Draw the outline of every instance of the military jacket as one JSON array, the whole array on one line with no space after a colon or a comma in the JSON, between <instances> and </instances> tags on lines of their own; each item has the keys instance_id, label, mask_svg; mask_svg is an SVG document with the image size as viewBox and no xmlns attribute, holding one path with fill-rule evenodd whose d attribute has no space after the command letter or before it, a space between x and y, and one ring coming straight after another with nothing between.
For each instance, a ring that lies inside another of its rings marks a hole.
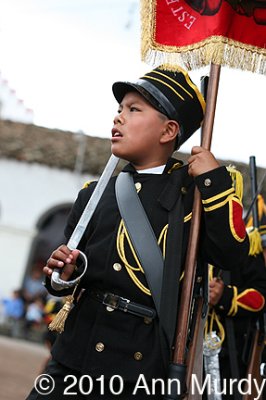
<instances>
[{"instance_id":1,"label":"military jacket","mask_svg":"<svg viewBox=\"0 0 266 400\"><path fill-rule=\"evenodd\" d=\"M117 310L112 310L90 297L90 290L97 288L104 292L110 292L135 302L154 308L154 304L143 272L137 263L132 249L121 226L121 220L115 194L115 176L110 181L96 209L79 247L88 257L88 269L79 286L85 289L67 319L64 332L59 337L52 350L53 357L63 365L96 377L103 374L107 379L116 374L129 381L134 381L143 373L146 379L165 376L165 369L162 360L157 318L151 322L137 316ZM200 239L200 251L204 259L217 265L232 270L247 257L249 245L242 216L242 206L234 191L231 178L224 166L192 179L188 174L186 165L170 158L162 174L138 174L130 164L123 169L132 173L139 196L163 253L167 239L168 214L181 195L184 209L183 240L182 247L182 265L185 260L193 202L195 182L202 195L203 211ZM81 190L73 207L65 229L66 239L69 238L97 183L92 183L86 188ZM59 294L52 290L48 281L47 286L49 291L54 294ZM65 295L68 291L62 291L59 295Z\"/></svg>"},{"instance_id":2,"label":"military jacket","mask_svg":"<svg viewBox=\"0 0 266 400\"><path fill-rule=\"evenodd\" d=\"M231 271L222 271L214 267L212 273L213 277L219 275L225 282L223 293L221 298L215 307L215 311L219 319L219 323L225 333L224 340L219 356L220 362L221 374L223 378L229 378L234 376L235 371L231 371L230 357L236 357L241 378L246 377L246 370L248 366L253 339L257 328L257 321L262 316L265 311L266 287L266 270L262 253L255 256L249 256L246 261L238 268ZM235 347L231 348L228 339L229 335L234 335L235 343ZM214 329L219 331L219 327L214 324ZM226 323L231 319L231 324Z\"/></svg>"},{"instance_id":3,"label":"military jacket","mask_svg":"<svg viewBox=\"0 0 266 400\"><path fill-rule=\"evenodd\" d=\"M222 317L231 317L239 322L242 320L247 322L247 318L253 315L256 317L256 314L264 309L266 293L266 270L262 253L261 253L256 256L249 256L246 262L242 264L239 268L233 270L230 274L229 281L224 287L223 295L216 306L216 310ZM217 267L214 271L214 276L217 275ZM218 274L223 278L223 272Z\"/></svg>"}]
</instances>

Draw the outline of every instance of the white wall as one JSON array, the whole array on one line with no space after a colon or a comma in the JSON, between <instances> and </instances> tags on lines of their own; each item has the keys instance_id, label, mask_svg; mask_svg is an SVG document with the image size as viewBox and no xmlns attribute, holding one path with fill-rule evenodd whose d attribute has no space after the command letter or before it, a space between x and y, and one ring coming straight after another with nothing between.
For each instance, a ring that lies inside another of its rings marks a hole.
<instances>
[{"instance_id":1,"label":"white wall","mask_svg":"<svg viewBox=\"0 0 266 400\"><path fill-rule=\"evenodd\" d=\"M0 291L0 296L4 295L9 296L12 290L20 288L23 280L25 268L32 240L34 237L36 231L18 229L14 227L13 228L6 226L0 226L0 238L1 264L0 268L1 272Z\"/></svg>"},{"instance_id":2,"label":"white wall","mask_svg":"<svg viewBox=\"0 0 266 400\"><path fill-rule=\"evenodd\" d=\"M1 273L0 288L0 296L5 295L9 295L13 289L20 287L23 278L31 244L36 232L36 225L40 218L50 209L61 204L70 203L74 202L78 192L86 180L95 179L89 175L84 176L77 175L70 171L53 168L37 164L29 164L12 160L4 159L0 159L0 269Z\"/></svg>"}]
</instances>

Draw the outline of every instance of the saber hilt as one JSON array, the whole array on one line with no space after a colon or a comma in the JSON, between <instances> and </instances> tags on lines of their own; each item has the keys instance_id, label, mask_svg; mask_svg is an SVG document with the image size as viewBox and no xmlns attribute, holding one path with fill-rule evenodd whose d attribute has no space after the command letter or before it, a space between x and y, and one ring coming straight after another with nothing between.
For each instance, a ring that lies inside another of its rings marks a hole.
<instances>
[{"instance_id":1,"label":"saber hilt","mask_svg":"<svg viewBox=\"0 0 266 400\"><path fill-rule=\"evenodd\" d=\"M61 290L70 288L77 285L85 273L87 269L88 263L87 258L85 254L79 250L79 254L83 259L84 264L83 265L83 270L81 274L76 278L72 280L66 281L62 279L61 278L62 269L54 269L51 279L51 285L53 289L59 291Z\"/></svg>"}]
</instances>

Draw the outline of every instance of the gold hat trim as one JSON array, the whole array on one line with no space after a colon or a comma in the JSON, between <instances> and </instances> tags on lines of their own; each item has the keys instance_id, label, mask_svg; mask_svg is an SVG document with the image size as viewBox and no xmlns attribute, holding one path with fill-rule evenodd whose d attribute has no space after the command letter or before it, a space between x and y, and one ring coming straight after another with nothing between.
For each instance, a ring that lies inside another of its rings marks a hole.
<instances>
[{"instance_id":1,"label":"gold hat trim","mask_svg":"<svg viewBox=\"0 0 266 400\"><path fill-rule=\"evenodd\" d=\"M142 79L153 80L158 82L162 84L170 89L183 101L185 101L184 97L181 95L169 84L160 79L146 75L145 76L140 79Z\"/></svg>"}]
</instances>

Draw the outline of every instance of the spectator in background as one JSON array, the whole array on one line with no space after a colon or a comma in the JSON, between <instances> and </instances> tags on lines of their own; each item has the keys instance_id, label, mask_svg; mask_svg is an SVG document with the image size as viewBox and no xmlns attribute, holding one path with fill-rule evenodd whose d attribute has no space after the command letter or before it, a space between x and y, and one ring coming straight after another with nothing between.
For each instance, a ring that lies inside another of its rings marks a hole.
<instances>
[{"instance_id":1,"label":"spectator in background","mask_svg":"<svg viewBox=\"0 0 266 400\"><path fill-rule=\"evenodd\" d=\"M36 264L33 268L30 275L27 277L23 286L23 291L26 302L30 303L32 301L39 297L41 297L45 298L47 294L47 292L44 286L43 287L42 268L42 264L36 263Z\"/></svg>"},{"instance_id":2,"label":"spectator in background","mask_svg":"<svg viewBox=\"0 0 266 400\"><path fill-rule=\"evenodd\" d=\"M44 302L42 298L43 297L36 297L35 299L28 304L27 305L25 316L25 324L26 332L27 332L33 328L39 327L42 324L43 320L43 314Z\"/></svg>"},{"instance_id":3,"label":"spectator in background","mask_svg":"<svg viewBox=\"0 0 266 400\"><path fill-rule=\"evenodd\" d=\"M10 333L11 337L20 337L22 334L23 323L23 319L25 314L25 305L21 288L13 291L11 298L4 298L2 301L4 308L4 316L7 322L10 327Z\"/></svg>"}]
</instances>

